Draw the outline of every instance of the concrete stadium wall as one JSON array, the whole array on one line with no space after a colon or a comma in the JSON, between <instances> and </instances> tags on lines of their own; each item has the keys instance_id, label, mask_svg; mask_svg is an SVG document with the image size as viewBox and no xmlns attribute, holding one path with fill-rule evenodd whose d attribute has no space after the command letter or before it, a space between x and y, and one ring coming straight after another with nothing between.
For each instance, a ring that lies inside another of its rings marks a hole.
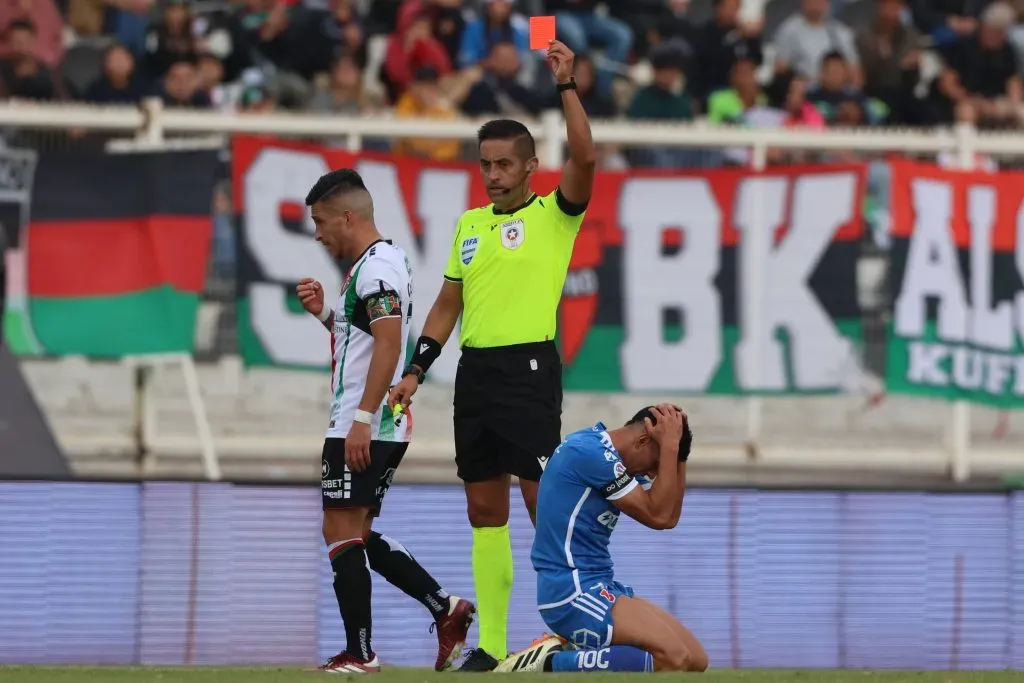
<instances>
[{"instance_id":1,"label":"concrete stadium wall","mask_svg":"<svg viewBox=\"0 0 1024 683\"><path fill-rule=\"evenodd\" d=\"M764 402L764 433L758 441L758 458L752 461L746 445L747 400L739 398L573 393L566 396L563 422L566 433L601 420L615 425L646 403L671 398L689 410L701 447L693 468L699 475L715 471L744 472L748 477L754 469L923 472L941 476L945 470L944 440L951 414L947 403L892 397L869 409L863 395L766 398ZM200 385L227 476L252 475L257 462L261 476L316 478L329 395L327 376L322 373L243 369L236 358L199 366ZM68 358L57 360L23 360L21 368L62 444L73 457L78 469L91 474L121 474L135 452L132 430L132 373L125 365ZM156 376L153 386L156 432L152 441L157 469L147 474L200 475L197 441L181 374L169 369ZM403 474L433 481L453 480L451 390L426 384L414 400L415 438ZM999 439L993 436L999 417L993 410L972 408L974 446L979 459L975 471L992 473L1024 465L1024 421L1012 414L1007 434Z\"/></svg>"}]
</instances>

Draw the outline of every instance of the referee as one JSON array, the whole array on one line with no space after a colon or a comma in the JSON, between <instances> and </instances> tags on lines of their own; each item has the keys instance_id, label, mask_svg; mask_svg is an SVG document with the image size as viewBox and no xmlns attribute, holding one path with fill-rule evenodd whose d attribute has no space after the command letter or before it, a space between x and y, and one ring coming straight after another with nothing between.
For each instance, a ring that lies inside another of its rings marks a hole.
<instances>
[{"instance_id":1,"label":"referee","mask_svg":"<svg viewBox=\"0 0 1024 683\"><path fill-rule=\"evenodd\" d=\"M412 358L389 402L407 405L452 332L462 313L461 356L455 382L454 405L455 457L459 478L464 482L469 520L473 530L472 562L480 628L479 647L470 653L460 671L490 671L507 655L506 624L513 579L512 553L508 528L511 474L517 476L529 514L534 520L538 483L544 463L561 441L561 363L555 343L556 315L575 239L592 194L596 156L589 123L576 91L573 75L574 55L562 42L551 41L546 56L557 82L566 121L569 155L557 189L544 197L531 192L530 180L538 165L534 140L525 125L513 120L491 120L478 133L480 167L491 205L466 211L458 223L442 288L427 317Z\"/></svg>"}]
</instances>

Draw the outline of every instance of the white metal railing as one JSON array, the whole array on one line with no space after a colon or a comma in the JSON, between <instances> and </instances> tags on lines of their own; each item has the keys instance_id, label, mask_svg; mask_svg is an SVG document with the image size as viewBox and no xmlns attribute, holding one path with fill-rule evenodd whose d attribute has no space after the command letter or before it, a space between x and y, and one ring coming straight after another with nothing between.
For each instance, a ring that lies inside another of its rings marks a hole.
<instances>
[{"instance_id":1,"label":"white metal railing","mask_svg":"<svg viewBox=\"0 0 1024 683\"><path fill-rule=\"evenodd\" d=\"M386 115L360 118L283 113L250 115L164 108L158 100L148 100L140 108L12 102L0 104L0 126L44 130L77 128L91 131L122 132L134 139L112 146L117 150L165 149L191 143L179 136L214 136L241 133L322 138L344 138L349 151L360 151L365 137L393 138L399 136L470 141L475 138L479 122L465 120L447 121L396 119ZM854 150L860 152L898 151L922 154L953 153L960 168L972 169L977 153L995 157L1024 156L1024 136L1019 133L981 133L968 124L937 130L897 129L802 130L798 129L748 129L700 124L658 124L617 121L593 122L593 135L596 143L676 147L717 148L751 147L753 169L764 170L768 149L777 148L822 151ZM952 406L947 444L950 471L954 480L965 481L970 471L970 410L967 402L955 402ZM543 167L558 168L564 161L564 122L559 112L550 112L529 125L539 144L539 156ZM762 432L763 399L753 396L747 400L746 442L756 448ZM202 446L209 475L219 470L210 443ZM196 146L208 146L216 140L195 140ZM197 417L197 428L201 433L203 421ZM187 373L195 369L181 368Z\"/></svg>"}]
</instances>

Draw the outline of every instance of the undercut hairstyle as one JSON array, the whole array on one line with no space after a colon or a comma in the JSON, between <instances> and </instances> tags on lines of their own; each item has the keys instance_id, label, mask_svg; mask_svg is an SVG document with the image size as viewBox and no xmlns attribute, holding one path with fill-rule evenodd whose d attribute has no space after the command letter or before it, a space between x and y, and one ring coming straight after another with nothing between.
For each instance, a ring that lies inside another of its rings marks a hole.
<instances>
[{"instance_id":1,"label":"undercut hairstyle","mask_svg":"<svg viewBox=\"0 0 1024 683\"><path fill-rule=\"evenodd\" d=\"M520 122L510 119L497 119L485 123L478 131L478 146L488 140L504 140L513 142L517 155L524 159L528 159L536 156L536 146L534 138L527 127Z\"/></svg>"},{"instance_id":2,"label":"undercut hairstyle","mask_svg":"<svg viewBox=\"0 0 1024 683\"><path fill-rule=\"evenodd\" d=\"M645 425L645 419L650 419L652 426L657 424L657 418L651 409L655 406L647 406L639 411L631 418L627 421L626 426L639 425L642 429ZM680 454L689 448L688 441L692 444L692 434L689 427L688 421L684 417L683 432L679 444Z\"/></svg>"},{"instance_id":3,"label":"undercut hairstyle","mask_svg":"<svg viewBox=\"0 0 1024 683\"><path fill-rule=\"evenodd\" d=\"M312 206L317 203L355 191L368 192L364 182L360 175L354 169L344 168L332 171L320 177L310 190L305 199L306 206Z\"/></svg>"}]
</instances>

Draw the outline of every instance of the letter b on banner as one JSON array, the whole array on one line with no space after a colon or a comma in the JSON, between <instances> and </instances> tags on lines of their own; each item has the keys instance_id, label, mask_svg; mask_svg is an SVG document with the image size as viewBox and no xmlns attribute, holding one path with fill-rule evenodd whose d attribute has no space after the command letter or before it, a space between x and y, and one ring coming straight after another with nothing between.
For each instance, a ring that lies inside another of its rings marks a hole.
<instances>
[{"instance_id":1,"label":"letter b on banner","mask_svg":"<svg viewBox=\"0 0 1024 683\"><path fill-rule=\"evenodd\" d=\"M706 388L720 365L722 349L720 303L714 280L719 270L721 214L707 181L700 179L643 180L627 181L623 188L620 206L620 221L625 233L623 279L626 327L626 339L619 352L625 389L634 391L657 390L672 387L682 391L699 391ZM662 316L665 309L674 309L681 315L685 332L680 341L665 341ZM670 226L678 226L684 231L686 249L670 256L663 253L663 231ZM684 218L680 218L680 207L686 207Z\"/></svg>"}]
</instances>

